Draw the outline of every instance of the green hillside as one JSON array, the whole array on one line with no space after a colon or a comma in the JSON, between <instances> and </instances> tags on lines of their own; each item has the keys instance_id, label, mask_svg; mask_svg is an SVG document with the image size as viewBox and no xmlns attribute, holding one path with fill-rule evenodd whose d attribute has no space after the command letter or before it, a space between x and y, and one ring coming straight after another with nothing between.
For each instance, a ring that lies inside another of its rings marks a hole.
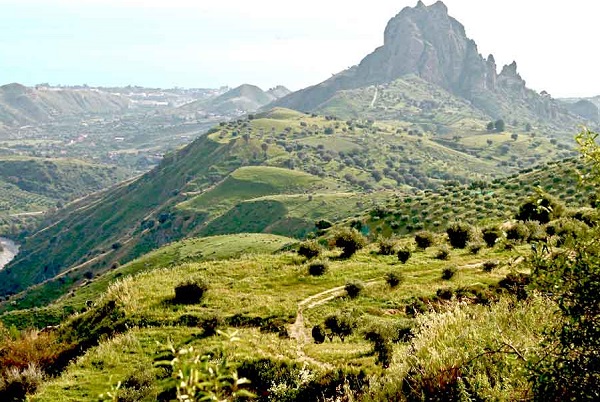
<instances>
[{"instance_id":1,"label":"green hillside","mask_svg":"<svg viewBox=\"0 0 600 402\"><path fill-rule=\"evenodd\" d=\"M438 188L450 180L466 183L494 178L516 171L517 167L543 161L556 155L552 152L526 158L529 152L553 145L538 137L521 137L506 146L491 147L478 154L475 145L460 145L462 138L446 141L435 133L416 130L411 123L363 120L341 120L331 117L305 114L285 109L274 109L268 112L219 125L185 148L166 156L159 166L147 174L93 197L89 197L69 206L49 219L46 227L26 240L21 253L0 275L0 294L17 292L79 265L97 272L105 271L115 262L124 263L162 245L189 236L249 232L267 232L290 236L304 236L311 230L313 222L292 212L295 206L289 207L278 200L251 201L266 196L302 194L311 205L331 211L330 203L309 201L309 196L351 192L357 194L350 207L341 208L341 213L314 213L322 219L341 219L355 215L371 205L361 193L376 190L398 190L402 192ZM471 138L490 134L485 131L472 133Z\"/></svg>"}]
</instances>

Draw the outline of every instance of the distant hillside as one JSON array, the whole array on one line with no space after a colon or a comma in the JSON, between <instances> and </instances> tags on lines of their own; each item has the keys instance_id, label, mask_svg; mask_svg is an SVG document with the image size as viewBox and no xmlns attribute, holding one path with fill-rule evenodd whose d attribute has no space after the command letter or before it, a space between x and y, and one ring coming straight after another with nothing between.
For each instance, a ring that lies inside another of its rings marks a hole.
<instances>
[{"instance_id":1,"label":"distant hillside","mask_svg":"<svg viewBox=\"0 0 600 402\"><path fill-rule=\"evenodd\" d=\"M559 99L564 103L565 107L573 113L590 121L594 123L600 123L600 96L591 98L575 98Z\"/></svg>"},{"instance_id":2,"label":"distant hillside","mask_svg":"<svg viewBox=\"0 0 600 402\"><path fill-rule=\"evenodd\" d=\"M0 234L16 235L20 229L24 229L21 224L32 220L24 218L39 216L38 214L93 192L103 189L127 178L127 172L122 169L109 166L95 165L76 160L21 157L0 157Z\"/></svg>"},{"instance_id":3,"label":"distant hillside","mask_svg":"<svg viewBox=\"0 0 600 402\"><path fill-rule=\"evenodd\" d=\"M256 111L262 107L290 93L288 89L282 86L275 87L266 92L254 85L244 84L225 93L215 98L206 100L199 100L182 106L181 109L187 111L196 111L224 115L234 113L242 114Z\"/></svg>"},{"instance_id":4,"label":"distant hillside","mask_svg":"<svg viewBox=\"0 0 600 402\"><path fill-rule=\"evenodd\" d=\"M16 260L0 273L0 294L18 291L71 269L74 282L80 281L83 271L102 272L116 262L123 263L162 245L188 236L256 232L302 237L314 229L314 221L321 219L336 221L359 214L390 195L391 190L410 192L440 187L449 181L465 183L490 179L515 172L519 166L527 167L560 155L557 148L547 139L534 133L488 132L483 120L458 123L472 125L468 136L455 138L436 135L411 122L392 123L354 119L342 120L283 109L274 110L216 126L207 134L181 150L166 156L158 167L137 179L74 203L48 219L41 231L28 238Z\"/></svg>"},{"instance_id":5,"label":"distant hillside","mask_svg":"<svg viewBox=\"0 0 600 402\"><path fill-rule=\"evenodd\" d=\"M362 60L360 64L338 74L324 82L289 95L275 102L274 105L305 111L323 111L332 100L340 96L341 91L355 90L371 86L387 85L411 75L417 76L428 83L463 100L491 119L527 121L533 124L541 122L570 131L577 125L578 119L546 93L539 94L527 88L526 84L517 71L516 63L504 66L499 74L492 54L486 60L479 54L476 43L467 36L463 25L448 15L448 8L440 1L426 7L420 0L415 8L407 7L389 21L384 33L384 44ZM398 111L392 116L396 119L403 117ZM337 107L337 111L343 112L344 107ZM368 111L362 117L371 117ZM406 97L411 98L410 91Z\"/></svg>"},{"instance_id":6,"label":"distant hillside","mask_svg":"<svg viewBox=\"0 0 600 402\"><path fill-rule=\"evenodd\" d=\"M19 126L47 122L62 117L83 114L103 114L119 112L128 108L129 102L125 97L114 95L95 89L71 89L49 88L42 87L38 88L31 88L15 83L0 86L0 123L9 126Z\"/></svg>"}]
</instances>

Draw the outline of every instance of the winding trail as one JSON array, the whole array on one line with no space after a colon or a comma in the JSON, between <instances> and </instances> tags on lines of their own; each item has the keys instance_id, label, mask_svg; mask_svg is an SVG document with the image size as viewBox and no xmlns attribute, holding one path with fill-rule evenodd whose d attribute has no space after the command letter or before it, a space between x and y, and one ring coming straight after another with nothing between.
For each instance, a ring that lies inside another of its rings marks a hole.
<instances>
[{"instance_id":1,"label":"winding trail","mask_svg":"<svg viewBox=\"0 0 600 402\"><path fill-rule=\"evenodd\" d=\"M335 367L328 363L322 362L307 356L304 350L304 346L310 342L312 337L305 325L303 314L304 310L309 310L329 302L341 296L345 293L345 286L338 286L311 296L299 302L296 318L289 331L290 338L297 340L297 355L299 360L327 369L332 369ZM381 277L364 282L365 287L381 282Z\"/></svg>"}]
</instances>

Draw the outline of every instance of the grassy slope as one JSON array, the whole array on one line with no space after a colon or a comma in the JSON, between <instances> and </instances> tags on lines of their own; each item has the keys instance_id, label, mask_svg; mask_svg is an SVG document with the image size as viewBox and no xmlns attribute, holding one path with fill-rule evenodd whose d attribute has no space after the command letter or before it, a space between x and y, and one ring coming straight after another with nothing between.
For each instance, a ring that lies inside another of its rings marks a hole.
<instances>
[{"instance_id":1,"label":"grassy slope","mask_svg":"<svg viewBox=\"0 0 600 402\"><path fill-rule=\"evenodd\" d=\"M272 253L295 241L287 237L265 234L242 234L236 235L186 239L163 247L129 263L111 270L78 287L71 294L54 302L65 293L70 284L66 281L57 280L32 288L13 299L12 307L20 310L0 316L0 320L7 325L16 325L20 327L47 325L67 313L85 307L87 300L94 300L108 288L109 284L121 279L144 272L188 262L208 261L235 258L243 254L251 254L255 253L264 254ZM53 303L49 308L27 310L31 307L47 305ZM0 304L0 312L5 312L9 303Z\"/></svg>"},{"instance_id":2,"label":"grassy slope","mask_svg":"<svg viewBox=\"0 0 600 402\"><path fill-rule=\"evenodd\" d=\"M492 273L485 273L475 264L492 258L506 262L527 251L526 247L509 252L498 249L484 251L477 257L461 251L453 252L449 261L440 261L433 258L434 250L418 253L405 265L399 266L394 257L376 256L367 249L348 261L331 261L328 273L321 277L311 277L299 258L293 254L245 256L238 260L204 263L189 263L148 272L114 286L104 300L116 300L131 322L147 322L166 327L136 329L100 345L72 364L62 376L45 384L32 400L44 401L57 399L91 401L118 381L122 381L138 369L149 366L159 348L152 341L166 343L169 338L177 345L192 344L199 352L208 352L222 347L237 361L267 357L275 360L311 358L308 368L319 371L328 364L334 367L360 367L372 374L378 373L368 344L358 332L342 344L338 340L320 345L298 344L296 340L278 338L273 334L259 332L257 328L242 328L238 334L243 340L233 348L223 344L219 338L202 338L199 329L172 325L190 316L203 317L218 314L226 318L238 314L249 317L277 317L292 324L300 301L319 292L344 284L351 279L380 281L366 288L363 295L353 301L339 296L318 307L304 311L305 332L329 314L342 311L355 317L363 328L377 322L386 326L414 325L413 320L404 314L404 306L419 296L431 297L440 288L456 289L467 286L482 288L497 281L513 269L506 265ZM175 284L200 273L210 282L210 290L201 305L173 306L170 302ZM394 345L397 356L389 372L406 372L407 368L402 356L409 353L409 344ZM405 280L399 287L391 290L381 279L389 271L403 272ZM452 281L441 280L441 270L448 266L462 267ZM430 359L436 352L435 346L417 350L422 359ZM518 346L524 341L508 327L501 332L505 338L516 336ZM147 400L152 400L158 391L156 383ZM460 356L467 361L473 351L466 350ZM483 318L484 309L471 312ZM481 345L493 340L480 338ZM117 358L122 352L126 358Z\"/></svg>"},{"instance_id":3,"label":"grassy slope","mask_svg":"<svg viewBox=\"0 0 600 402\"><path fill-rule=\"evenodd\" d=\"M537 190L541 190L555 196L568 206L574 208L588 206L595 189L591 186L580 183L580 178L583 166L577 159L556 163L547 164L535 169L531 169L504 179L499 179L487 184L483 183L479 186L454 186L438 191L399 195L373 209L364 220L373 232L385 234L395 233L400 234L423 229L438 230L452 220L462 221L481 225L487 222L497 222L513 218L524 199L535 196Z\"/></svg>"}]
</instances>

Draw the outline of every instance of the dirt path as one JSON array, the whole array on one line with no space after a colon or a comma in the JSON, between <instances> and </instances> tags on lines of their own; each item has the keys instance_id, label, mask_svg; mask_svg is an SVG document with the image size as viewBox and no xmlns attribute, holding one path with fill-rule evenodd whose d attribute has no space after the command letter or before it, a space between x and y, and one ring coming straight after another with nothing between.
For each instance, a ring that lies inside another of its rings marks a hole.
<instances>
[{"instance_id":1,"label":"dirt path","mask_svg":"<svg viewBox=\"0 0 600 402\"><path fill-rule=\"evenodd\" d=\"M345 293L345 286L340 286L332 288L311 296L303 300L298 303L298 309L296 319L290 328L289 333L291 338L297 340L297 353L298 359L326 369L334 369L333 365L316 360L306 355L303 347L311 341L311 335L305 325L303 312L327 303ZM363 282L366 287L374 284L380 282L380 278Z\"/></svg>"},{"instance_id":2,"label":"dirt path","mask_svg":"<svg viewBox=\"0 0 600 402\"><path fill-rule=\"evenodd\" d=\"M372 101L370 105L370 108L373 108L377 100L378 96L378 88L376 85L376 90Z\"/></svg>"}]
</instances>

